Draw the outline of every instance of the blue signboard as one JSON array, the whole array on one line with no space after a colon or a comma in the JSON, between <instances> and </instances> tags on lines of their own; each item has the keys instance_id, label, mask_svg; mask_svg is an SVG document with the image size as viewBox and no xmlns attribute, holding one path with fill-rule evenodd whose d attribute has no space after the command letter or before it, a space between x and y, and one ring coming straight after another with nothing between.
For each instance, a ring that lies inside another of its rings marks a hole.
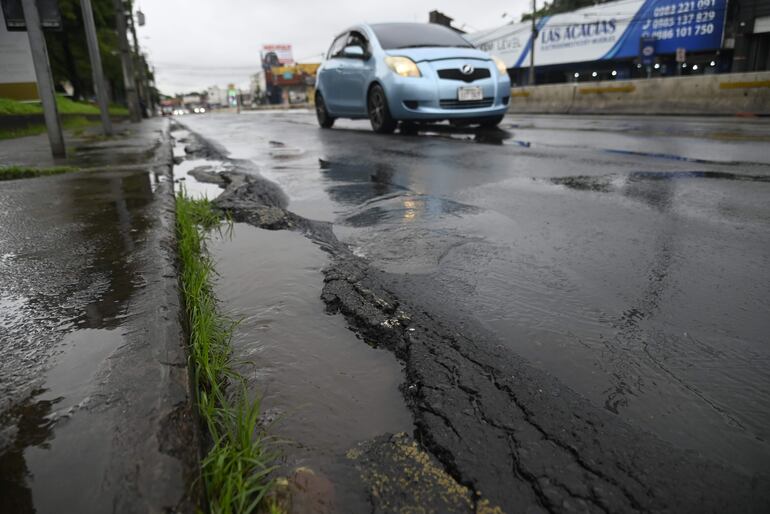
<instances>
[{"instance_id":1,"label":"blue signboard","mask_svg":"<svg viewBox=\"0 0 770 514\"><path fill-rule=\"evenodd\" d=\"M639 54L641 63L644 66L650 66L654 64L656 52L656 42L657 40L653 37L643 37L640 42L640 50Z\"/></svg>"},{"instance_id":2,"label":"blue signboard","mask_svg":"<svg viewBox=\"0 0 770 514\"><path fill-rule=\"evenodd\" d=\"M537 19L537 37L533 42L531 27L528 23L510 24L499 28L468 35L469 39L480 48L502 58L508 67L519 67L528 65L529 54L534 44L535 65L540 66L612 59L646 58L642 53L641 41L654 41L654 45L647 45L647 52L656 55L674 54L677 48L684 48L690 53L715 50L721 47L727 0L623 0L596 5L570 12Z\"/></svg>"},{"instance_id":3,"label":"blue signboard","mask_svg":"<svg viewBox=\"0 0 770 514\"><path fill-rule=\"evenodd\" d=\"M727 0L687 0L683 1L667 0L646 0L641 8L636 14L632 22L612 49L605 55L604 59L633 57L637 55L639 41L643 38L654 38L656 42L656 53L661 54L674 54L677 48L686 48L688 53L718 49L721 45L725 13Z\"/></svg>"}]
</instances>

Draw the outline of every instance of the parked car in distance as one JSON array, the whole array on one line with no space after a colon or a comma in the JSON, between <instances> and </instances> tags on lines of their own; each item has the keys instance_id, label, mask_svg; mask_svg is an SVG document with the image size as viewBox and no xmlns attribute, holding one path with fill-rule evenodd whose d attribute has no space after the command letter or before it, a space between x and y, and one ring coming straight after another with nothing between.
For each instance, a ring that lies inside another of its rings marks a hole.
<instances>
[{"instance_id":1,"label":"parked car in distance","mask_svg":"<svg viewBox=\"0 0 770 514\"><path fill-rule=\"evenodd\" d=\"M510 95L510 81L504 62L474 47L458 33L441 25L417 23L387 23L353 26L335 38L318 73L315 97L316 111L319 125L324 128L331 128L337 118L369 119L375 133L392 133L400 121L409 127L415 123L447 120L493 126L500 123L507 109Z\"/></svg>"}]
</instances>

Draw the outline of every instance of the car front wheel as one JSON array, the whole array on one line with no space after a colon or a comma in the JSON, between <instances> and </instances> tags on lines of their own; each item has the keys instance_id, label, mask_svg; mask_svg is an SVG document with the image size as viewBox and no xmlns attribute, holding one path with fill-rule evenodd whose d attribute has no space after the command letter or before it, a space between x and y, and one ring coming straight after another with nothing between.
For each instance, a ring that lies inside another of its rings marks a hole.
<instances>
[{"instance_id":1,"label":"car front wheel","mask_svg":"<svg viewBox=\"0 0 770 514\"><path fill-rule=\"evenodd\" d=\"M335 122L335 118L330 116L326 107L322 94L320 92L316 94L315 104L317 119L320 127L325 128L331 128Z\"/></svg>"},{"instance_id":2,"label":"car front wheel","mask_svg":"<svg viewBox=\"0 0 770 514\"><path fill-rule=\"evenodd\" d=\"M492 128L496 127L503 121L504 117L503 115L499 116L492 117L485 119L480 122L481 127Z\"/></svg>"},{"instance_id":3,"label":"car front wheel","mask_svg":"<svg viewBox=\"0 0 770 514\"><path fill-rule=\"evenodd\" d=\"M394 132L397 126L397 121L393 119L389 111L387 101L384 90L379 84L375 84L370 90L367 101L368 113L372 128L375 132L383 134L390 134Z\"/></svg>"}]
</instances>

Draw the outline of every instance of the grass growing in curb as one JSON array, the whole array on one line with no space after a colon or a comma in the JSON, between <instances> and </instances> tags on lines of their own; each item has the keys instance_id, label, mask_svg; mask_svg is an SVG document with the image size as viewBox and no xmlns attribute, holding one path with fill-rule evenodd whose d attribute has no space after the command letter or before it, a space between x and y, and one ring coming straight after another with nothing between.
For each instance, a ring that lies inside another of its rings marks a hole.
<instances>
[{"instance_id":1,"label":"grass growing in curb","mask_svg":"<svg viewBox=\"0 0 770 514\"><path fill-rule=\"evenodd\" d=\"M0 166L0 181L27 178L60 174L79 171L79 168L66 166L43 168L20 166Z\"/></svg>"},{"instance_id":2,"label":"grass growing in curb","mask_svg":"<svg viewBox=\"0 0 770 514\"><path fill-rule=\"evenodd\" d=\"M220 313L212 288L212 281L215 274L213 262L206 249L210 231L220 226L220 220L207 199L192 199L182 190L176 201L176 224L181 265L181 285L187 316L192 370L196 386L199 412L210 437L210 446L202 464L202 473L208 504L208 510L214 514L254 512L261 504L273 485L269 477L276 455L269 447L265 434L260 431L255 435L259 414L259 403L248 400L243 379L231 366L230 343L235 323ZM273 510L272 505L263 507Z\"/></svg>"}]
</instances>

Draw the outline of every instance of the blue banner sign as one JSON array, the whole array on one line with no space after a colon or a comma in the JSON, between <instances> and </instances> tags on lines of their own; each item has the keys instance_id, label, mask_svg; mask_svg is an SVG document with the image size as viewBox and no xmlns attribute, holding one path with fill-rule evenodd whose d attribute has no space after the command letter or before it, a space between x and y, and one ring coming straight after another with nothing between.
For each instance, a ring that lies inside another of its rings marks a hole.
<instances>
[{"instance_id":1,"label":"blue banner sign","mask_svg":"<svg viewBox=\"0 0 770 514\"><path fill-rule=\"evenodd\" d=\"M721 45L727 0L621 0L566 13L542 18L537 21L538 36L535 42L535 62L538 66L609 59L640 57L640 41L655 39L654 51L655 55L674 54L677 48L686 48L688 53L718 49ZM468 35L468 39L478 47L503 59L508 67L527 66L532 43L531 26L527 23L519 23Z\"/></svg>"}]
</instances>

